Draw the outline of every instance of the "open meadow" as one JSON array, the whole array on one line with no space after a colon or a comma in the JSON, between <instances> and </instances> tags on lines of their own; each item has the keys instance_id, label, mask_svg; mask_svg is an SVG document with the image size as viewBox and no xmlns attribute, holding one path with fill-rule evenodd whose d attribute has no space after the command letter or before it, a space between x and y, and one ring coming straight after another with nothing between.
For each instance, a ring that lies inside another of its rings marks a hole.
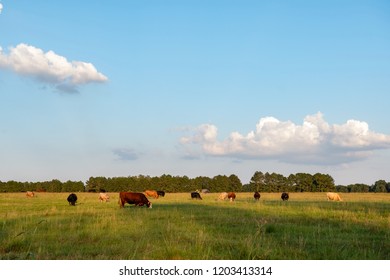
<instances>
[{"instance_id":1,"label":"open meadow","mask_svg":"<svg viewBox=\"0 0 390 280\"><path fill-rule=\"evenodd\" d=\"M289 201L281 201L279 193L261 193L260 201L254 201L252 193L238 193L235 202L217 201L217 193L203 194L203 200L191 200L189 193L169 193L158 199L148 199L154 204L151 209L126 204L125 209L120 209L118 203L118 193L110 193L110 203L99 202L97 193L77 193L78 199L76 206L70 206L66 200L69 193L37 193L37 197L27 198L25 193L0 193L0 259L77 260L168 260L173 259L196 260L254 260L258 259L277 260L390 260L390 193L341 193L343 202L326 201L326 193L290 193Z\"/></svg>"}]
</instances>

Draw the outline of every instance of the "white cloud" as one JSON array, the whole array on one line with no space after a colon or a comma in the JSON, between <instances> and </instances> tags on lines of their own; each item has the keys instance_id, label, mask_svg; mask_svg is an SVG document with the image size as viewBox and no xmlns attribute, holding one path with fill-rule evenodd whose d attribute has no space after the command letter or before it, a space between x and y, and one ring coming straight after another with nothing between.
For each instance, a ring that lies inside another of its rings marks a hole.
<instances>
[{"instance_id":1,"label":"white cloud","mask_svg":"<svg viewBox=\"0 0 390 280\"><path fill-rule=\"evenodd\" d=\"M139 158L139 154L135 151L133 149L119 148L118 149L114 149L113 152L118 158L119 159L125 161L133 161L138 159Z\"/></svg>"},{"instance_id":2,"label":"white cloud","mask_svg":"<svg viewBox=\"0 0 390 280\"><path fill-rule=\"evenodd\" d=\"M45 52L38 48L25 44L20 44L15 47L11 47L8 54L3 53L1 46L0 49L0 68L8 69L22 75L32 77L42 82L54 85L57 89L70 92L77 91L77 86L80 85L95 82L104 82L108 80L107 77L97 71L93 64L79 61L73 61L69 62L65 57L58 55L52 51Z\"/></svg>"},{"instance_id":3,"label":"white cloud","mask_svg":"<svg viewBox=\"0 0 390 280\"><path fill-rule=\"evenodd\" d=\"M327 123L320 112L306 117L300 126L290 121L281 121L273 117L261 118L256 125L256 129L244 135L237 132L232 132L227 139L220 141L218 137L218 130L216 126L211 124L203 124L193 130L191 136L181 137L180 142L186 158L196 158L204 155L211 156L231 157L238 159L248 158L261 159L274 159L285 162L319 164L338 164L367 158L373 150L390 148L390 135L381 134L370 131L368 123L355 120L349 120L344 124L340 125Z\"/></svg>"},{"instance_id":4,"label":"white cloud","mask_svg":"<svg viewBox=\"0 0 390 280\"><path fill-rule=\"evenodd\" d=\"M3 7L2 3L0 3L0 14L1 14Z\"/></svg>"}]
</instances>

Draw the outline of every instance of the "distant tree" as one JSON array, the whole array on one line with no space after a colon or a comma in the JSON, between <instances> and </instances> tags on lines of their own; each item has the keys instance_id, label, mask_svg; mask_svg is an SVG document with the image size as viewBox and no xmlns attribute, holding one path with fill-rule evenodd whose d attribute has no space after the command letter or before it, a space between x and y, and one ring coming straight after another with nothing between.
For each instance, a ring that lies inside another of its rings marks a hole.
<instances>
[{"instance_id":1,"label":"distant tree","mask_svg":"<svg viewBox=\"0 0 390 280\"><path fill-rule=\"evenodd\" d=\"M242 183L240 179L236 175L232 174L229 177L230 184L230 188L229 190L236 192L241 192L243 190L242 185Z\"/></svg>"},{"instance_id":2,"label":"distant tree","mask_svg":"<svg viewBox=\"0 0 390 280\"><path fill-rule=\"evenodd\" d=\"M311 189L313 181L313 176L309 174L305 173L299 173L295 174L295 182L296 188L295 186L296 191L302 192L306 192L311 191Z\"/></svg>"},{"instance_id":3,"label":"distant tree","mask_svg":"<svg viewBox=\"0 0 390 280\"><path fill-rule=\"evenodd\" d=\"M243 184L242 188L243 192L252 192L253 190L253 189L250 183L246 183L248 184Z\"/></svg>"},{"instance_id":4,"label":"distant tree","mask_svg":"<svg viewBox=\"0 0 390 280\"><path fill-rule=\"evenodd\" d=\"M87 180L86 185L86 191L88 192L95 191L95 192L100 190L98 189L104 189L109 192L108 179L104 177L91 177Z\"/></svg>"},{"instance_id":5,"label":"distant tree","mask_svg":"<svg viewBox=\"0 0 390 280\"><path fill-rule=\"evenodd\" d=\"M231 191L231 186L229 178L225 175L217 175L212 178L212 186L213 192L224 192Z\"/></svg>"},{"instance_id":6,"label":"distant tree","mask_svg":"<svg viewBox=\"0 0 390 280\"><path fill-rule=\"evenodd\" d=\"M370 191L378 193L379 192L387 192L387 184L385 180L378 180L378 182L377 180L373 186L372 185L372 190Z\"/></svg>"},{"instance_id":7,"label":"distant tree","mask_svg":"<svg viewBox=\"0 0 390 280\"><path fill-rule=\"evenodd\" d=\"M76 182L68 180L67 182L63 183L62 184L61 192L83 192L85 191L85 187L83 182L80 181Z\"/></svg>"},{"instance_id":8,"label":"distant tree","mask_svg":"<svg viewBox=\"0 0 390 280\"><path fill-rule=\"evenodd\" d=\"M334 191L335 189L334 179L330 176L330 175L326 174L317 173L313 175L313 181L311 189L311 191L318 192L323 192Z\"/></svg>"},{"instance_id":9,"label":"distant tree","mask_svg":"<svg viewBox=\"0 0 390 280\"><path fill-rule=\"evenodd\" d=\"M350 190L348 186L342 185L339 185L335 186L335 189L337 192L341 192L346 193L350 192Z\"/></svg>"},{"instance_id":10,"label":"distant tree","mask_svg":"<svg viewBox=\"0 0 390 280\"><path fill-rule=\"evenodd\" d=\"M252 177L249 184L251 186L251 190L254 191L261 191L264 189L265 183L265 178L264 174L260 171L256 171Z\"/></svg>"},{"instance_id":11,"label":"distant tree","mask_svg":"<svg viewBox=\"0 0 390 280\"><path fill-rule=\"evenodd\" d=\"M370 191L370 186L365 184L352 184L348 185L349 192L358 192L365 193Z\"/></svg>"},{"instance_id":12,"label":"distant tree","mask_svg":"<svg viewBox=\"0 0 390 280\"><path fill-rule=\"evenodd\" d=\"M272 192L283 192L287 191L288 187L288 181L286 177L285 177L281 174L276 173L272 173L270 177L269 186L269 191Z\"/></svg>"}]
</instances>

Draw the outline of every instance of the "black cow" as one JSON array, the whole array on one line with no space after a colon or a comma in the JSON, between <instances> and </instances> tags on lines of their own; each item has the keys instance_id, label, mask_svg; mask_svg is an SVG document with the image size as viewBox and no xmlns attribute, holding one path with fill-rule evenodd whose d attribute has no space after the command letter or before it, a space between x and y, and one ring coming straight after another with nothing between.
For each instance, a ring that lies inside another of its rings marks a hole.
<instances>
[{"instance_id":1,"label":"black cow","mask_svg":"<svg viewBox=\"0 0 390 280\"><path fill-rule=\"evenodd\" d=\"M289 194L285 192L283 192L281 196L281 198L283 201L287 201L289 198Z\"/></svg>"},{"instance_id":2,"label":"black cow","mask_svg":"<svg viewBox=\"0 0 390 280\"><path fill-rule=\"evenodd\" d=\"M68 196L67 200L69 203L69 205L71 205L75 206L75 204L77 201L77 195L73 193L72 193Z\"/></svg>"},{"instance_id":3,"label":"black cow","mask_svg":"<svg viewBox=\"0 0 390 280\"><path fill-rule=\"evenodd\" d=\"M194 199L198 199L202 200L202 199L199 193L197 192L192 192L191 194L191 198Z\"/></svg>"},{"instance_id":4,"label":"black cow","mask_svg":"<svg viewBox=\"0 0 390 280\"><path fill-rule=\"evenodd\" d=\"M259 192L256 191L254 194L254 198L255 200L259 200L261 196Z\"/></svg>"},{"instance_id":5,"label":"black cow","mask_svg":"<svg viewBox=\"0 0 390 280\"><path fill-rule=\"evenodd\" d=\"M157 194L160 196L164 197L165 196L165 192L160 190L161 191L157 191Z\"/></svg>"},{"instance_id":6,"label":"black cow","mask_svg":"<svg viewBox=\"0 0 390 280\"><path fill-rule=\"evenodd\" d=\"M119 197L119 204L121 208L124 207L124 203L133 204L136 206L142 206L146 205L148 208L152 208L152 203L150 202L149 201L143 193L124 192L120 192Z\"/></svg>"}]
</instances>

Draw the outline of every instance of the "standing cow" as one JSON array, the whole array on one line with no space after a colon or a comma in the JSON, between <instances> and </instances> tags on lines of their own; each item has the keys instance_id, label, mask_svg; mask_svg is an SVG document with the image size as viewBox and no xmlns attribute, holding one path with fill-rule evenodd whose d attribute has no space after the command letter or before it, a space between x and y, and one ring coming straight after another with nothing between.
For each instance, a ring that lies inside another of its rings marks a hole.
<instances>
[{"instance_id":1,"label":"standing cow","mask_svg":"<svg viewBox=\"0 0 390 280\"><path fill-rule=\"evenodd\" d=\"M165 195L165 192L160 190L156 192L158 193L157 194L162 197L166 196Z\"/></svg>"},{"instance_id":2,"label":"standing cow","mask_svg":"<svg viewBox=\"0 0 390 280\"><path fill-rule=\"evenodd\" d=\"M289 198L289 194L285 192L284 191L281 195L281 199L284 201L287 201Z\"/></svg>"},{"instance_id":3,"label":"standing cow","mask_svg":"<svg viewBox=\"0 0 390 280\"><path fill-rule=\"evenodd\" d=\"M159 195L157 192L158 191L152 190L145 190L145 194L149 197L154 197L152 198L158 199Z\"/></svg>"},{"instance_id":4,"label":"standing cow","mask_svg":"<svg viewBox=\"0 0 390 280\"><path fill-rule=\"evenodd\" d=\"M34 192L30 191L27 191L26 194L27 197L34 197L35 196Z\"/></svg>"},{"instance_id":5,"label":"standing cow","mask_svg":"<svg viewBox=\"0 0 390 280\"><path fill-rule=\"evenodd\" d=\"M337 201L342 201L342 200L338 193L330 192L328 192L327 195L327 200L330 201L328 200Z\"/></svg>"},{"instance_id":6,"label":"standing cow","mask_svg":"<svg viewBox=\"0 0 390 280\"><path fill-rule=\"evenodd\" d=\"M124 192L120 192L119 195L119 202L120 208L123 208L125 203L132 204L136 205L134 206L139 206L141 207L145 205L149 208L152 208L152 203L150 202L149 201L143 193Z\"/></svg>"},{"instance_id":7,"label":"standing cow","mask_svg":"<svg viewBox=\"0 0 390 280\"><path fill-rule=\"evenodd\" d=\"M254 198L257 202L259 200L261 196L259 192L256 191L254 194Z\"/></svg>"},{"instance_id":8,"label":"standing cow","mask_svg":"<svg viewBox=\"0 0 390 280\"><path fill-rule=\"evenodd\" d=\"M72 193L68 196L67 200L69 204L70 205L75 206L75 204L77 201L77 195L73 193Z\"/></svg>"},{"instance_id":9,"label":"standing cow","mask_svg":"<svg viewBox=\"0 0 390 280\"><path fill-rule=\"evenodd\" d=\"M218 200L224 200L228 198L228 193L227 192L224 192L220 193L217 199Z\"/></svg>"},{"instance_id":10,"label":"standing cow","mask_svg":"<svg viewBox=\"0 0 390 280\"><path fill-rule=\"evenodd\" d=\"M235 200L236 196L237 195L233 192L229 192L228 195L228 200L229 198L230 202L233 202Z\"/></svg>"},{"instance_id":11,"label":"standing cow","mask_svg":"<svg viewBox=\"0 0 390 280\"><path fill-rule=\"evenodd\" d=\"M99 194L99 201L102 202L109 202L109 195L106 193L102 192L100 193Z\"/></svg>"},{"instance_id":12,"label":"standing cow","mask_svg":"<svg viewBox=\"0 0 390 280\"><path fill-rule=\"evenodd\" d=\"M194 199L198 199L202 200L202 199L199 193L197 192L192 192L191 194L191 198Z\"/></svg>"}]
</instances>

